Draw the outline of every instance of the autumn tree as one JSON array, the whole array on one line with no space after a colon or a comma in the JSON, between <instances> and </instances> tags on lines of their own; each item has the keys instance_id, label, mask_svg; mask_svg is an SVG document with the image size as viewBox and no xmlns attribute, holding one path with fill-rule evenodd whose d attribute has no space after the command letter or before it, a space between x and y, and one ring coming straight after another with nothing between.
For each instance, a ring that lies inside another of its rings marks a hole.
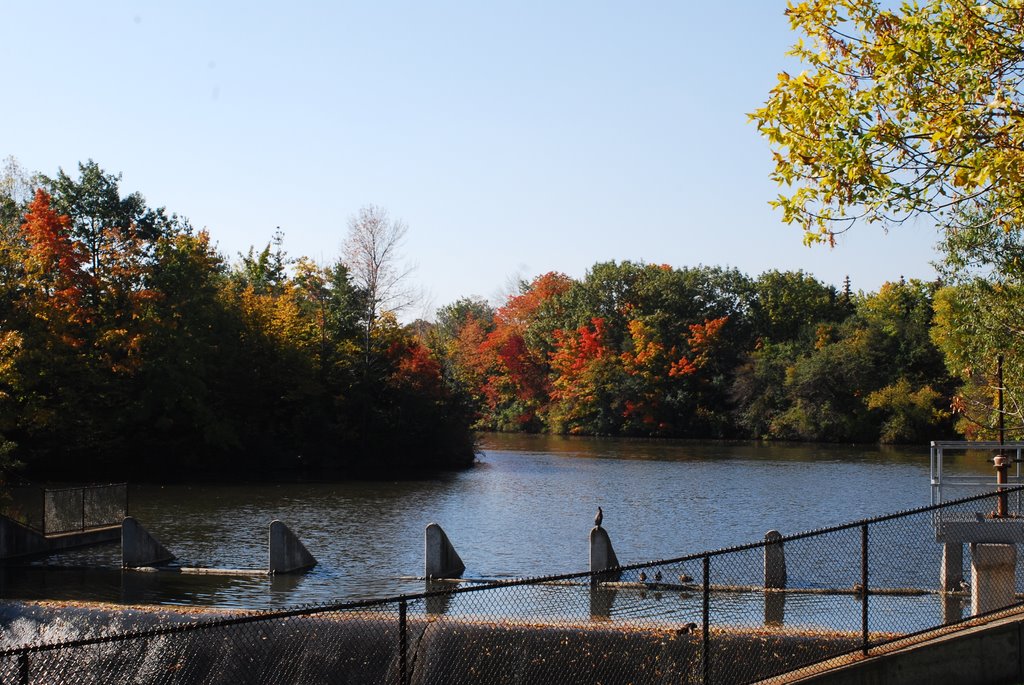
<instances>
[{"instance_id":1,"label":"autumn tree","mask_svg":"<svg viewBox=\"0 0 1024 685\"><path fill-rule=\"evenodd\" d=\"M122 195L120 189L121 174L108 174L93 160L78 165L79 178L73 178L61 168L54 178L42 176L42 182L52 196L54 209L70 219L69 230L71 236L82 244L85 255L83 268L93 279L93 291L89 294L96 305L104 304L113 311L123 303L116 298L119 293L109 291L143 287L139 282L126 281L130 272L137 272L139 264L148 256L140 253L175 222L175 218L166 216L163 210L148 207L143 196L138 192ZM114 301L103 302L113 295Z\"/></svg>"},{"instance_id":2,"label":"autumn tree","mask_svg":"<svg viewBox=\"0 0 1024 685\"><path fill-rule=\"evenodd\" d=\"M806 67L800 74L781 73L765 105L750 115L771 145L776 165L772 177L786 188L772 204L782 210L784 221L803 227L806 242L828 241L858 220L893 225L915 216L931 216L942 226L970 216L970 208L986 208L994 225L1015 233L1024 225L1024 199L1018 190L1024 178L1024 128L1020 124L1024 101L1020 86L1024 73L1024 60L1020 47L1024 34L1019 3L1002 0L980 3L957 0L932 0L895 7L877 0L808 0L792 3L787 11L791 26L800 36L790 53Z\"/></svg>"}]
</instances>

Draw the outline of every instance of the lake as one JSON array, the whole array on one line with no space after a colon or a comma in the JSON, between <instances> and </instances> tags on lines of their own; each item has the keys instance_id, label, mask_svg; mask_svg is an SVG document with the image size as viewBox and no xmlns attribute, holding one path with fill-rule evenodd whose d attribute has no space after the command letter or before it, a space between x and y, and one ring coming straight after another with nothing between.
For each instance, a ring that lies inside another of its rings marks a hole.
<instances>
[{"instance_id":1,"label":"lake","mask_svg":"<svg viewBox=\"0 0 1024 685\"><path fill-rule=\"evenodd\" d=\"M549 575L587 570L588 536L598 505L604 509L604 523L622 564L675 557L760 540L769 528L788 534L929 504L928 448L629 440L484 434L479 462L472 470L428 480L319 484L275 484L130 486L130 512L178 558L178 565L232 568L267 568L267 526L276 518L288 524L320 563L303 575L275 577L218 577L120 571L120 546L86 549L4 571L0 589L6 597L87 599L134 603L185 604L257 608L376 598L423 591L423 530L431 521L442 525L466 564L468 577L497 578ZM991 474L984 454L967 454L945 468Z\"/></svg>"}]
</instances>

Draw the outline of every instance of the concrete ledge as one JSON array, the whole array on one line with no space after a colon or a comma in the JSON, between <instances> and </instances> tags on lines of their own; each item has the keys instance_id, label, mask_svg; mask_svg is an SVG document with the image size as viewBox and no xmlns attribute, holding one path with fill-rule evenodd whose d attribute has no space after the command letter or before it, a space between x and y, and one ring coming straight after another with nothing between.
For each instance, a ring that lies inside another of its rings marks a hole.
<instances>
[{"instance_id":1,"label":"concrete ledge","mask_svg":"<svg viewBox=\"0 0 1024 685\"><path fill-rule=\"evenodd\" d=\"M949 521L943 522L937 527L936 541L965 544L974 543L989 543L1024 544L1024 519L984 519L977 521Z\"/></svg>"},{"instance_id":2,"label":"concrete ledge","mask_svg":"<svg viewBox=\"0 0 1024 685\"><path fill-rule=\"evenodd\" d=\"M120 537L122 527L118 525L81 532L68 533L52 536L45 536L7 517L0 515L0 559L14 559L41 556L69 549L116 542Z\"/></svg>"}]
</instances>

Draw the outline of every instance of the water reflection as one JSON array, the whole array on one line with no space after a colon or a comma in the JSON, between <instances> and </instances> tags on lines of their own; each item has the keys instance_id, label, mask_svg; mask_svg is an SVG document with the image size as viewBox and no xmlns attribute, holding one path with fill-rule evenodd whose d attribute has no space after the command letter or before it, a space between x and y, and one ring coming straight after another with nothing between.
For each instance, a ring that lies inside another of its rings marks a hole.
<instances>
[{"instance_id":1,"label":"water reflection","mask_svg":"<svg viewBox=\"0 0 1024 685\"><path fill-rule=\"evenodd\" d=\"M599 586L592 586L590 589L590 618L597 620L609 620L612 615L612 607L618 591L614 588L607 588Z\"/></svg>"},{"instance_id":2,"label":"water reflection","mask_svg":"<svg viewBox=\"0 0 1024 685\"><path fill-rule=\"evenodd\" d=\"M467 566L467 578L507 578L568 573L588 568L588 535L597 505L604 507L604 524L622 564L674 557L759 540L770 527L787 534L929 503L927 449L592 439L513 435L485 435L481 464L469 471L429 480L319 484L242 484L231 486L133 486L130 491L131 513L186 566L267 568L267 528L273 519L284 521L318 560L318 566L304 576L264 578L190 577L162 574L149 578L121 574L118 547L66 553L48 564L107 568L76 585L57 571L35 571L35 582L9 568L0 582L4 597L77 597L111 601L269 608L300 604L359 600L423 592L423 567L423 530L431 521L443 526ZM603 598L592 599L588 591L580 597L582 615L604 612ZM992 468L966 454L951 468ZM619 595L608 597L608 611L631 601ZM792 612L793 597L784 606L787 620Z\"/></svg>"},{"instance_id":3,"label":"water reflection","mask_svg":"<svg viewBox=\"0 0 1024 685\"><path fill-rule=\"evenodd\" d=\"M782 626L785 622L785 611L786 593L777 591L766 591L764 595L764 624L767 626Z\"/></svg>"}]
</instances>

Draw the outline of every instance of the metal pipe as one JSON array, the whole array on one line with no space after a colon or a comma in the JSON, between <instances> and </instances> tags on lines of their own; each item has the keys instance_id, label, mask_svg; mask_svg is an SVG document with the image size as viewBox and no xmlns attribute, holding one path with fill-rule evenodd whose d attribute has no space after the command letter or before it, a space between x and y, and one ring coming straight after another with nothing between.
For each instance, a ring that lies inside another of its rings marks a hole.
<instances>
[{"instance_id":1,"label":"metal pipe","mask_svg":"<svg viewBox=\"0 0 1024 685\"><path fill-rule=\"evenodd\" d=\"M868 597L869 593L868 578L868 524L864 523L861 527L861 577L862 607L862 651L865 656L868 654L869 648L868 617Z\"/></svg>"},{"instance_id":2,"label":"metal pipe","mask_svg":"<svg viewBox=\"0 0 1024 685\"><path fill-rule=\"evenodd\" d=\"M1005 437L1004 396L1003 354L997 356L998 396L998 420L999 442L999 453L994 460L996 466L997 486L1004 486L1007 482L1009 460L1004 453ZM1007 496L1002 487L998 487L999 495L997 499L996 517L1001 518L1008 516Z\"/></svg>"},{"instance_id":3,"label":"metal pipe","mask_svg":"<svg viewBox=\"0 0 1024 685\"><path fill-rule=\"evenodd\" d=\"M409 681L407 669L407 603L404 599L399 602L399 681L400 685L408 685Z\"/></svg>"},{"instance_id":4,"label":"metal pipe","mask_svg":"<svg viewBox=\"0 0 1024 685\"><path fill-rule=\"evenodd\" d=\"M704 555L703 560L703 590L702 619L702 682L706 685L710 682L710 640L709 636L710 616L710 606L709 602L710 592L710 559L708 555Z\"/></svg>"}]
</instances>

